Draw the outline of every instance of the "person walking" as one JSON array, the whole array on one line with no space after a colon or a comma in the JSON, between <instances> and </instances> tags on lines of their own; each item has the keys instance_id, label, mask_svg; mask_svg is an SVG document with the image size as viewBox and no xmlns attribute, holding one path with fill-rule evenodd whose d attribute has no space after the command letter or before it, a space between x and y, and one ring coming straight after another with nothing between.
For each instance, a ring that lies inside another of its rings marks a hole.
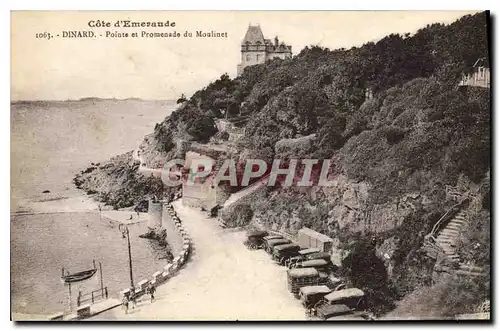
<instances>
[{"instance_id":1,"label":"person walking","mask_svg":"<svg viewBox=\"0 0 500 331\"><path fill-rule=\"evenodd\" d=\"M125 311L125 314L128 314L129 302L128 296L126 295L124 295L122 301L122 307Z\"/></svg>"},{"instance_id":2,"label":"person walking","mask_svg":"<svg viewBox=\"0 0 500 331\"><path fill-rule=\"evenodd\" d=\"M150 295L151 300L151 304L153 302L155 298L154 297L154 296L156 289L154 285L152 284L150 284L148 288L148 291Z\"/></svg>"},{"instance_id":3,"label":"person walking","mask_svg":"<svg viewBox=\"0 0 500 331\"><path fill-rule=\"evenodd\" d=\"M132 304L132 309L135 309L137 303L136 300L136 296L132 294L131 293L130 301Z\"/></svg>"}]
</instances>

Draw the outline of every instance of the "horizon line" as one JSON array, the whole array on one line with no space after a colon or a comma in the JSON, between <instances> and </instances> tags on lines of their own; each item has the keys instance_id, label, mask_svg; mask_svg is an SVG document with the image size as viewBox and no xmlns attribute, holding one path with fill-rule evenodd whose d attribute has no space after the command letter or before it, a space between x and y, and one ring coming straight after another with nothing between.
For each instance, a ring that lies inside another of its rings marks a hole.
<instances>
[{"instance_id":1,"label":"horizon line","mask_svg":"<svg viewBox=\"0 0 500 331\"><path fill-rule=\"evenodd\" d=\"M19 99L15 100L11 99L10 102L12 104L16 103L31 102L64 102L87 101L94 100L103 101L107 101L111 100L120 101L134 100L141 101L171 101L175 102L175 99L148 99L136 97L118 98L113 97L109 98L95 97L84 97L77 99Z\"/></svg>"}]
</instances>

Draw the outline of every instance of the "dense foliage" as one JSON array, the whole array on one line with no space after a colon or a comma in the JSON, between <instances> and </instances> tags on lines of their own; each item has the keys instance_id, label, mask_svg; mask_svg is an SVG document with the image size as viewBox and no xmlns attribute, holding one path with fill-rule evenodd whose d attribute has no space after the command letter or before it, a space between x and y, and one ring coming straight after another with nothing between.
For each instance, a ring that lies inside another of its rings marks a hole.
<instances>
[{"instance_id":1,"label":"dense foliage","mask_svg":"<svg viewBox=\"0 0 500 331\"><path fill-rule=\"evenodd\" d=\"M213 122L218 118L250 115L241 140L235 143L241 149L239 158L261 157L267 160L277 157L312 157L333 159L336 170L346 176L351 183L366 182L370 191L364 204L367 214L382 205L397 204L400 198L416 192L419 200L411 214L401 216L401 222L389 231L381 231L373 237L379 241L396 239L391 279L387 279L384 266L371 247L371 233L361 236L342 229L330 213L337 205L337 197L328 197L320 191L282 189L271 197L243 205L230 216L233 226L242 226L255 217L276 229L296 229L306 226L334 237L350 245L351 253L344 262L344 268L350 279L369 294L370 305L386 310L396 300L422 286L426 289L420 299L435 292L434 305L450 305L453 301L451 294L463 301L476 294L483 299L487 286L479 286L463 280L431 286L432 264L420 250L424 236L449 206L445 193L446 185L455 186L461 176L471 183L484 185L490 165L490 95L487 89L457 87L462 74L470 71L480 57L488 64L487 12L465 16L450 25L432 24L411 35L392 34L375 43L371 42L359 47L335 50L313 46L304 48L297 56L286 60L274 59L263 64L247 67L239 77L232 79L226 74L196 93L165 121L155 127L155 136L164 152L173 150L177 138L206 142L217 132ZM489 186L482 191L483 211L474 214L458 245L462 259L481 265L489 264ZM447 315L467 308L461 303L445 311ZM315 133L314 139L304 138Z\"/></svg>"}]
</instances>

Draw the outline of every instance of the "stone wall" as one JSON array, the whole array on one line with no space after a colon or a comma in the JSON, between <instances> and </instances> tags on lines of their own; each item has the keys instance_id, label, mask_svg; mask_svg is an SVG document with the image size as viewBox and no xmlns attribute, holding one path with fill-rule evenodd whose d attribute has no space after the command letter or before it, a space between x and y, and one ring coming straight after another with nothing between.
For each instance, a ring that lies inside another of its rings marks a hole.
<instances>
[{"instance_id":1,"label":"stone wall","mask_svg":"<svg viewBox=\"0 0 500 331\"><path fill-rule=\"evenodd\" d=\"M183 239L176 226L174 219L171 215L171 210L168 208L169 204L163 204L162 217L162 228L167 231L167 241L171 248L172 252L174 256L178 255L182 250L183 246Z\"/></svg>"},{"instance_id":2,"label":"stone wall","mask_svg":"<svg viewBox=\"0 0 500 331\"><path fill-rule=\"evenodd\" d=\"M171 220L172 220L177 232L182 238L182 249L176 256L172 262L164 266L163 270L159 270L152 274L151 278L142 280L136 284L133 292L130 287L120 292L120 296L130 295L131 294L136 298L146 294L147 287L152 284L156 287L174 276L177 272L188 260L191 249L191 240L187 232L184 228L181 222L171 204L165 206L166 212Z\"/></svg>"}]
</instances>

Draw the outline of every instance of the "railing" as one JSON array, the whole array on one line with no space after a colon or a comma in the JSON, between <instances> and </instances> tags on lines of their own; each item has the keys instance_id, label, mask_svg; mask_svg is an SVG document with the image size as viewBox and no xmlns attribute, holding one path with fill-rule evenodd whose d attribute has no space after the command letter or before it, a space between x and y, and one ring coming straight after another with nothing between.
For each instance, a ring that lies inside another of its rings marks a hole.
<instances>
[{"instance_id":1,"label":"railing","mask_svg":"<svg viewBox=\"0 0 500 331\"><path fill-rule=\"evenodd\" d=\"M93 304L99 298L107 299L108 297L108 291L106 286L102 289L95 290L88 293L83 293L79 291L77 299L77 306L79 306L83 303L89 301L93 302L91 303Z\"/></svg>"},{"instance_id":2,"label":"railing","mask_svg":"<svg viewBox=\"0 0 500 331\"><path fill-rule=\"evenodd\" d=\"M442 224L447 221L457 213L458 211L457 209L461 207L467 202L470 200L467 198L461 201L453 206L436 222L431 231L430 236L435 242L437 234L441 228Z\"/></svg>"}]
</instances>

